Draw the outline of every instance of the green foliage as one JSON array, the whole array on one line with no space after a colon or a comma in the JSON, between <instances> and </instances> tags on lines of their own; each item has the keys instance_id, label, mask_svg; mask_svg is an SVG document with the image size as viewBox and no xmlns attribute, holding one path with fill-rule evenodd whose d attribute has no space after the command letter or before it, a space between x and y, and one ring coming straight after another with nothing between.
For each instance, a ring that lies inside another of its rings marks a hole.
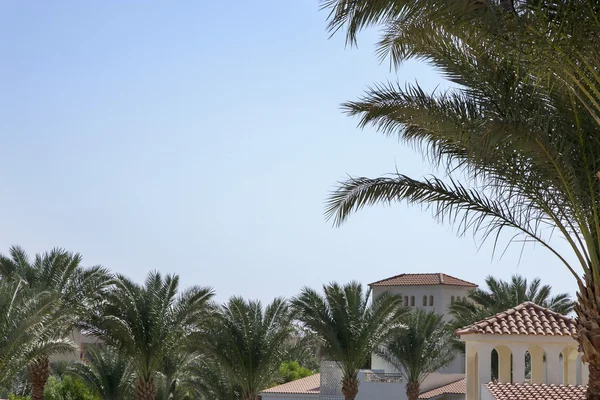
<instances>
[{"instance_id":1,"label":"green foliage","mask_svg":"<svg viewBox=\"0 0 600 400\"><path fill-rule=\"evenodd\" d=\"M378 352L382 358L395 367L403 376L407 383L418 385L430 374L448 365L453 359L455 354L452 344L454 340L453 334L442 320L443 316L432 312L418 309L409 313L404 320L404 325Z\"/></svg>"},{"instance_id":2,"label":"green foliage","mask_svg":"<svg viewBox=\"0 0 600 400\"><path fill-rule=\"evenodd\" d=\"M228 381L240 390L244 399L256 399L260 392L276 381L283 358L286 344L294 330L292 313L288 304L284 299L278 298L263 308L260 301L247 301L239 297L232 297L227 303L220 307L215 317L215 322L202 338L206 350Z\"/></svg>"},{"instance_id":3,"label":"green foliage","mask_svg":"<svg viewBox=\"0 0 600 400\"><path fill-rule=\"evenodd\" d=\"M31 397L29 396L23 396L15 395L11 393L11 394L8 395L8 400L31 400Z\"/></svg>"},{"instance_id":4,"label":"green foliage","mask_svg":"<svg viewBox=\"0 0 600 400\"><path fill-rule=\"evenodd\" d=\"M298 362L294 361L287 361L282 363L279 370L282 377L284 383L289 382L309 376L315 374L312 370L302 367Z\"/></svg>"},{"instance_id":5,"label":"green foliage","mask_svg":"<svg viewBox=\"0 0 600 400\"><path fill-rule=\"evenodd\" d=\"M100 397L94 394L85 384L81 379L68 375L61 378L53 376L49 378L45 388L44 394L45 400L100 400Z\"/></svg>"},{"instance_id":6,"label":"green foliage","mask_svg":"<svg viewBox=\"0 0 600 400\"><path fill-rule=\"evenodd\" d=\"M118 400L132 397L133 391L133 373L130 358L125 354L118 351L113 346L105 346L103 349L92 346L88 348L89 360L84 363L75 363L68 368L69 373L73 374L79 377L98 394L100 399L105 400Z\"/></svg>"},{"instance_id":7,"label":"green foliage","mask_svg":"<svg viewBox=\"0 0 600 400\"><path fill-rule=\"evenodd\" d=\"M152 383L157 372L162 370L167 356L175 351L186 351L192 354L195 350L191 348L191 338L201 331L201 325L208 316L208 303L213 294L212 289L194 286L178 294L179 277L175 275L162 276L159 272L150 272L143 286L139 285L120 274L115 281L114 286L107 294L104 302L88 329L107 343L115 346L122 354L130 359L137 379L148 384Z\"/></svg>"},{"instance_id":8,"label":"green foliage","mask_svg":"<svg viewBox=\"0 0 600 400\"><path fill-rule=\"evenodd\" d=\"M489 276L485 279L487 288L473 290L469 295L468 301L458 300L451 305L449 310L453 317L453 327L457 329L471 324L516 306L526 301L530 301L559 313L568 314L573 310L574 304L567 293L551 296L551 287L547 285L542 285L541 280L536 278L530 283L523 276L515 275L508 282Z\"/></svg>"},{"instance_id":9,"label":"green foliage","mask_svg":"<svg viewBox=\"0 0 600 400\"><path fill-rule=\"evenodd\" d=\"M30 289L23 281L8 279L0 279L0 388L10 391L15 391L14 384L25 367L33 360L38 357L56 353L63 353L72 349L70 342L61 338L56 338L54 329L56 325L64 322L64 317L59 312L61 308L58 297L50 292Z\"/></svg>"},{"instance_id":10,"label":"green foliage","mask_svg":"<svg viewBox=\"0 0 600 400\"><path fill-rule=\"evenodd\" d=\"M351 282L342 286L336 283L324 286L324 296L311 288L303 288L301 294L292 299L292 305L299 319L320 338L324 351L331 360L338 362L346 382L352 382L351 385L358 385L357 376L358 370L366 364L371 354L395 332L401 324L401 318L408 310L403 306L401 297L387 293L377 296L371 303L370 296L371 290L364 291L361 284L357 282Z\"/></svg>"}]
</instances>

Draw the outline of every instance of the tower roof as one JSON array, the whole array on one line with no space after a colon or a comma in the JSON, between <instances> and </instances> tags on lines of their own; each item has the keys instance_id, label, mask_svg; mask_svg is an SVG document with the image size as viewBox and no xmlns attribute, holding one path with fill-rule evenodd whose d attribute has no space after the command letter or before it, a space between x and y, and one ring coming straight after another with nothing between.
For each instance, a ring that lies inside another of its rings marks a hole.
<instances>
[{"instance_id":1,"label":"tower roof","mask_svg":"<svg viewBox=\"0 0 600 400\"><path fill-rule=\"evenodd\" d=\"M456 331L456 335L479 334L516 335L571 336L576 335L576 330L575 321L571 318L543 307L531 302L526 302L507 310L465 327L461 328Z\"/></svg>"},{"instance_id":2,"label":"tower roof","mask_svg":"<svg viewBox=\"0 0 600 400\"><path fill-rule=\"evenodd\" d=\"M371 283L369 286L419 286L440 285L459 286L477 288L476 284L467 281L442 273L410 273L408 274L401 274Z\"/></svg>"}]
</instances>

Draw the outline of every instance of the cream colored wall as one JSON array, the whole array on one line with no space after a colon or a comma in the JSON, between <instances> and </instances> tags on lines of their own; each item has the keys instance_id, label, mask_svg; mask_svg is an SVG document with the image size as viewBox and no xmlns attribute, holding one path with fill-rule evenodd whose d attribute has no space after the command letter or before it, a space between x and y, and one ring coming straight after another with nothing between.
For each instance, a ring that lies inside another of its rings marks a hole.
<instances>
[{"instance_id":1,"label":"cream colored wall","mask_svg":"<svg viewBox=\"0 0 600 400\"><path fill-rule=\"evenodd\" d=\"M74 346L73 351L66 354L58 354L50 357L51 362L54 361L63 361L76 362L81 361L81 356L84 349L84 344L91 344L100 343L99 339L93 336L85 334L77 330L73 330L68 338L71 340Z\"/></svg>"}]
</instances>

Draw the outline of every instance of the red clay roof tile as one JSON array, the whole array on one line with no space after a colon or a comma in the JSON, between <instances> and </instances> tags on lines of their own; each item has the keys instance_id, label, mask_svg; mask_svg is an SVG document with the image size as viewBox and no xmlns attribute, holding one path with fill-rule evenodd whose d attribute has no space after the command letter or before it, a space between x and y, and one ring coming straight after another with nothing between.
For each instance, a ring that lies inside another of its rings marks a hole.
<instances>
[{"instance_id":1,"label":"red clay roof tile","mask_svg":"<svg viewBox=\"0 0 600 400\"><path fill-rule=\"evenodd\" d=\"M320 394L320 374L317 373L313 375L290 382L277 386L265 390L261 393L289 394Z\"/></svg>"},{"instance_id":2,"label":"red clay roof tile","mask_svg":"<svg viewBox=\"0 0 600 400\"><path fill-rule=\"evenodd\" d=\"M576 327L573 319L537 305L531 302L525 302L513 308L500 313L468 326L461 328L456 331L456 335L479 334L518 335L572 336L576 334Z\"/></svg>"},{"instance_id":3,"label":"red clay roof tile","mask_svg":"<svg viewBox=\"0 0 600 400\"><path fill-rule=\"evenodd\" d=\"M424 392L419 395L419 399L431 399L437 396L448 394L466 394L466 379L462 379L455 382L442 386L441 387Z\"/></svg>"},{"instance_id":4,"label":"red clay roof tile","mask_svg":"<svg viewBox=\"0 0 600 400\"><path fill-rule=\"evenodd\" d=\"M516 384L488 383L486 386L496 400L523 400L527 399L536 400L586 400L586 394L587 386L559 385Z\"/></svg>"},{"instance_id":5,"label":"red clay roof tile","mask_svg":"<svg viewBox=\"0 0 600 400\"><path fill-rule=\"evenodd\" d=\"M369 286L420 286L439 285L462 286L476 288L476 284L442 273L415 273L411 274L401 274L371 283Z\"/></svg>"}]
</instances>

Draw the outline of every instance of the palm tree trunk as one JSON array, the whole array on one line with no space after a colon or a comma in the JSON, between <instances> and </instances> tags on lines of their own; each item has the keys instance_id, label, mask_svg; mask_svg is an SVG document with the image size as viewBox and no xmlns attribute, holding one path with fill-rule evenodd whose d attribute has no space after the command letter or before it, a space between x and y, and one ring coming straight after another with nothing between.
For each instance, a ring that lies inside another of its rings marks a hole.
<instances>
[{"instance_id":1,"label":"palm tree trunk","mask_svg":"<svg viewBox=\"0 0 600 400\"><path fill-rule=\"evenodd\" d=\"M352 376L350 377L344 377L342 380L342 392L344 396L345 400L354 400L358 394L358 390L359 382L356 376Z\"/></svg>"},{"instance_id":2,"label":"palm tree trunk","mask_svg":"<svg viewBox=\"0 0 600 400\"><path fill-rule=\"evenodd\" d=\"M31 400L44 400L44 393L45 385L48 379L50 372L49 358L43 357L32 362L28 367L28 372L29 378L31 385Z\"/></svg>"},{"instance_id":3,"label":"palm tree trunk","mask_svg":"<svg viewBox=\"0 0 600 400\"><path fill-rule=\"evenodd\" d=\"M408 399L409 400L418 400L418 398L420 394L420 384L418 383L411 382L407 382L406 387L406 391Z\"/></svg>"},{"instance_id":4,"label":"palm tree trunk","mask_svg":"<svg viewBox=\"0 0 600 400\"><path fill-rule=\"evenodd\" d=\"M600 294L600 284L594 282L592 277L586 277L586 286L580 284L578 293L577 294L578 302L575 307L575 311L577 316L577 340L583 353L582 360L588 364L589 370L589 380L587 392L587 400L600 400Z\"/></svg>"},{"instance_id":5,"label":"palm tree trunk","mask_svg":"<svg viewBox=\"0 0 600 400\"><path fill-rule=\"evenodd\" d=\"M155 400L156 392L153 378L149 378L145 379L142 376L137 379L135 391L136 400Z\"/></svg>"}]
</instances>

